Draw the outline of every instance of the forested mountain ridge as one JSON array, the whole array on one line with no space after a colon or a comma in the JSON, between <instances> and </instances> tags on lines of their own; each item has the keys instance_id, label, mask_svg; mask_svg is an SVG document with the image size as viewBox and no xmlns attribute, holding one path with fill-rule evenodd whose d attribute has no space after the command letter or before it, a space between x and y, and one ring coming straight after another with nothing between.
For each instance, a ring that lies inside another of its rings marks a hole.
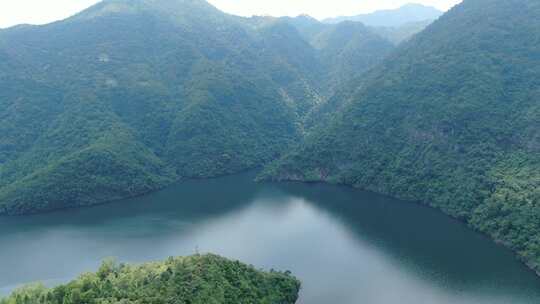
<instances>
[{"instance_id":1,"label":"forested mountain ridge","mask_svg":"<svg viewBox=\"0 0 540 304\"><path fill-rule=\"evenodd\" d=\"M272 29L280 28L281 35L286 32L287 27L289 32L294 31L279 43L273 45L287 45L289 55L294 54L298 62L304 62L305 71L313 81L318 82L319 91L324 100L330 97L350 80L360 77L370 68L375 66L394 50L392 42L378 33L377 31L358 22L346 21L335 24L324 24L309 16L303 15L296 17L283 17L279 18L269 17L254 17L247 22L254 25L260 30L267 33Z\"/></svg>"},{"instance_id":2,"label":"forested mountain ridge","mask_svg":"<svg viewBox=\"0 0 540 304\"><path fill-rule=\"evenodd\" d=\"M387 56L393 48L391 44L386 41L362 24L357 22L346 21L329 27L322 31L312 39L312 43L321 53L322 60L329 74L327 87L328 92L334 93L353 79L359 77L370 68ZM362 53L362 57L357 55Z\"/></svg>"},{"instance_id":3,"label":"forested mountain ridge","mask_svg":"<svg viewBox=\"0 0 540 304\"><path fill-rule=\"evenodd\" d=\"M232 261L210 254L185 257L172 257L163 262L157 262L138 265L117 264L111 261L105 261L96 273L84 273L78 278L66 284L49 289L39 285L21 288L5 299L0 299L0 304L38 303L42 304L97 303L217 303L229 304L244 303L262 304L273 303L294 304L297 300L300 287L300 282L288 273L260 271L236 261Z\"/></svg>"},{"instance_id":4,"label":"forested mountain ridge","mask_svg":"<svg viewBox=\"0 0 540 304\"><path fill-rule=\"evenodd\" d=\"M341 109L330 118L329 123L310 133L304 144L269 167L265 174L266 178L281 180L324 181L351 185L404 199L425 202L465 221L475 228L512 248L533 268L540 270L540 150L538 130L540 126L540 40L540 2L531 0L465 0L413 39L403 45L380 65L368 73L360 84L341 92Z\"/></svg>"},{"instance_id":5,"label":"forested mountain ridge","mask_svg":"<svg viewBox=\"0 0 540 304\"><path fill-rule=\"evenodd\" d=\"M322 23L333 24L349 21L353 21L358 23L362 23L369 27L371 31L391 42L397 45L409 39L426 28L430 24L441 16L443 12L435 8L418 4L411 3L402 6L396 9L382 10L376 11L372 13L353 16L347 16L325 19Z\"/></svg>"},{"instance_id":6,"label":"forested mountain ridge","mask_svg":"<svg viewBox=\"0 0 540 304\"><path fill-rule=\"evenodd\" d=\"M19 214L93 204L143 194L187 177L207 177L233 173L265 164L279 156L289 145L302 137L304 118L331 94L328 83L334 82L324 57L292 23L275 20L258 24L255 18L242 18L223 13L202 0L105 0L71 18L43 26L20 26L0 31L0 143L0 213ZM382 60L393 46L382 41L375 57L356 52L362 71Z\"/></svg>"},{"instance_id":7,"label":"forested mountain ridge","mask_svg":"<svg viewBox=\"0 0 540 304\"><path fill-rule=\"evenodd\" d=\"M443 13L443 12L433 7L427 6L421 4L409 3L398 8L385 10L379 10L372 13L364 14L353 16L344 16L333 18L329 18L322 21L325 23L339 23L345 21L353 21L360 22L368 26L377 27L399 27L412 22L418 22L428 20L434 20L440 17Z\"/></svg>"},{"instance_id":8,"label":"forested mountain ridge","mask_svg":"<svg viewBox=\"0 0 540 304\"><path fill-rule=\"evenodd\" d=\"M419 33L429 26L434 20L429 19L422 21L410 22L400 26L396 27L390 27L386 26L380 27L373 27L372 31L376 32L378 35L395 44L398 45L408 40L418 33Z\"/></svg>"}]
</instances>

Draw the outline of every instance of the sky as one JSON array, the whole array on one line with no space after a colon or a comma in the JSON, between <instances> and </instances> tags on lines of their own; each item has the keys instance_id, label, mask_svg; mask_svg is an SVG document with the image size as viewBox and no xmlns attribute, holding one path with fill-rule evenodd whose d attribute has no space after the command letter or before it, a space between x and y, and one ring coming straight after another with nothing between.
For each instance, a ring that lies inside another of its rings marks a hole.
<instances>
[{"instance_id":1,"label":"sky","mask_svg":"<svg viewBox=\"0 0 540 304\"><path fill-rule=\"evenodd\" d=\"M245 16L260 15L285 16L296 16L302 14L307 14L319 19L344 15L353 15L370 12L381 9L396 8L404 4L412 2L433 6L445 11L462 0L208 0L215 6L228 13ZM23 23L36 24L43 24L66 18L100 1L101 0L0 0L0 29Z\"/></svg>"}]
</instances>

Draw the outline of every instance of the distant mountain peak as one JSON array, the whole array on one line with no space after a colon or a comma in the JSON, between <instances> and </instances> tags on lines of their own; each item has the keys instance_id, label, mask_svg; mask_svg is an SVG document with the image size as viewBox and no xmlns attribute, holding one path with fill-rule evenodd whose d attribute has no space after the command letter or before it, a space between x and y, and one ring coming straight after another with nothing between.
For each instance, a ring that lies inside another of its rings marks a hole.
<instances>
[{"instance_id":1,"label":"distant mountain peak","mask_svg":"<svg viewBox=\"0 0 540 304\"><path fill-rule=\"evenodd\" d=\"M312 21L318 22L318 20L311 16L307 14L301 14L296 17L298 19L300 19Z\"/></svg>"},{"instance_id":2,"label":"distant mountain peak","mask_svg":"<svg viewBox=\"0 0 540 304\"><path fill-rule=\"evenodd\" d=\"M407 3L403 5L399 8L428 8L435 9L433 7L418 3Z\"/></svg>"},{"instance_id":3,"label":"distant mountain peak","mask_svg":"<svg viewBox=\"0 0 540 304\"><path fill-rule=\"evenodd\" d=\"M352 16L343 16L324 20L325 23L337 23L348 20L351 21L361 22L368 26L385 27L398 27L408 23L417 22L428 20L434 20L441 16L443 12L433 7L415 3L408 3L396 9L380 10L371 13Z\"/></svg>"},{"instance_id":4,"label":"distant mountain peak","mask_svg":"<svg viewBox=\"0 0 540 304\"><path fill-rule=\"evenodd\" d=\"M204 0L102 0L102 3L120 3L134 6L143 4L151 6L172 5L181 5L179 6L189 5L212 6L206 1Z\"/></svg>"},{"instance_id":5,"label":"distant mountain peak","mask_svg":"<svg viewBox=\"0 0 540 304\"><path fill-rule=\"evenodd\" d=\"M415 13L419 15L422 14L429 14L441 16L444 12L432 6L430 6L418 3L407 3L396 9L381 10L384 12L384 11L389 12L402 11L411 10L415 10L414 14Z\"/></svg>"}]
</instances>

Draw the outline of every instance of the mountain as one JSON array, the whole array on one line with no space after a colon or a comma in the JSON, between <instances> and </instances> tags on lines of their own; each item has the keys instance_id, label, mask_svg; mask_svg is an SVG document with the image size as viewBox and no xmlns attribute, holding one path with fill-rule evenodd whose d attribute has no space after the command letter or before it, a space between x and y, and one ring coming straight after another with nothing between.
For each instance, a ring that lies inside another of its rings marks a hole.
<instances>
[{"instance_id":1,"label":"mountain","mask_svg":"<svg viewBox=\"0 0 540 304\"><path fill-rule=\"evenodd\" d=\"M435 20L428 19L428 20L406 23L400 26L396 27L373 27L372 31L396 45L397 45L408 40L428 27Z\"/></svg>"},{"instance_id":2,"label":"mountain","mask_svg":"<svg viewBox=\"0 0 540 304\"><path fill-rule=\"evenodd\" d=\"M393 48L392 45L380 37L362 24L357 22L346 21L326 28L317 35L313 37L312 42L316 49L320 50L321 60L324 64L328 73L328 91L333 92L342 85L346 84L350 79L354 79L357 75L361 75L388 55ZM357 55L362 53L362 57Z\"/></svg>"},{"instance_id":3,"label":"mountain","mask_svg":"<svg viewBox=\"0 0 540 304\"><path fill-rule=\"evenodd\" d=\"M314 22L311 29L279 19L265 18L244 18L225 14L203 0L105 0L70 18L43 26L18 26L0 32L0 213L21 214L95 204L143 194L163 187L183 178L216 176L233 173L263 165L278 157L293 143L298 142L304 132L303 121L308 114L331 95L336 83L347 82L335 66L352 68L338 61L324 62L330 51L359 67L342 73L355 77L383 59L394 46L380 39L372 49L357 36L354 41L359 47L345 45L341 48L329 44L321 49L315 48L305 35L331 27Z\"/></svg>"},{"instance_id":4,"label":"mountain","mask_svg":"<svg viewBox=\"0 0 540 304\"><path fill-rule=\"evenodd\" d=\"M425 21L428 20L434 20L440 17L443 13L443 12L435 8L418 4L407 4L399 8L387 10L380 10L372 13L353 16L344 16L322 20L325 23L338 23L344 21L354 21L363 23L368 26L377 27L399 27L408 23Z\"/></svg>"},{"instance_id":5,"label":"mountain","mask_svg":"<svg viewBox=\"0 0 540 304\"><path fill-rule=\"evenodd\" d=\"M418 4L407 4L397 9L376 11L372 13L360 15L344 17L339 17L322 20L327 24L335 24L348 21L360 22L369 27L371 31L375 33L396 45L404 42L423 30L444 13L435 8Z\"/></svg>"},{"instance_id":6,"label":"mountain","mask_svg":"<svg viewBox=\"0 0 540 304\"><path fill-rule=\"evenodd\" d=\"M312 77L312 81L318 84L319 92L323 100L332 95L339 86L354 78L359 77L370 68L381 62L395 47L387 38L382 36L377 30L366 26L358 22L345 21L335 24L326 24L306 15L301 15L297 17L256 17L249 20L250 23L268 33L270 28L274 32L273 37L279 36L274 29L279 28L279 33L294 32L280 41L274 41L272 45L287 45L288 53L297 56L297 62L303 61L305 65L305 72Z\"/></svg>"},{"instance_id":7,"label":"mountain","mask_svg":"<svg viewBox=\"0 0 540 304\"><path fill-rule=\"evenodd\" d=\"M1 32L0 48L14 68L2 81L2 123L0 182L0 201L5 212L22 213L96 203L145 193L164 186L179 178L220 175L245 169L272 159L298 136L294 110L280 95L281 85L265 69L273 59L271 53L260 39L236 19L219 11L201 0L106 0L67 20L40 27L29 27Z\"/></svg>"},{"instance_id":8,"label":"mountain","mask_svg":"<svg viewBox=\"0 0 540 304\"><path fill-rule=\"evenodd\" d=\"M313 70L309 72L322 75L322 81L319 81L319 91L323 97L333 96L336 90L349 81L361 76L368 70L379 63L393 51L394 47L388 40L382 37L374 30L358 22L345 21L337 24L324 24L308 16L299 16L294 18L286 17L276 19L275 24L287 24L293 27L314 50L307 53L298 47L290 49L305 60L307 54L316 58L309 66L314 66L318 63L318 71ZM287 43L291 44L292 39L288 39Z\"/></svg>"},{"instance_id":9,"label":"mountain","mask_svg":"<svg viewBox=\"0 0 540 304\"><path fill-rule=\"evenodd\" d=\"M241 303L277 303L292 304L297 301L301 283L288 273L273 272L262 272L236 261L232 261L213 255L193 255L195 256L170 258L163 262L158 262L135 265L117 264L110 261L105 261L96 273L87 273L82 275L77 279L63 285L48 289L40 285L30 286L17 290L9 297L5 299L0 299L0 304L8 304L24 302L29 303L57 304L64 303L174 303L222 303L226 304Z\"/></svg>"},{"instance_id":10,"label":"mountain","mask_svg":"<svg viewBox=\"0 0 540 304\"><path fill-rule=\"evenodd\" d=\"M540 270L540 136L540 64L540 2L533 0L465 0L401 47L359 81L344 89L330 101L338 110L306 138L305 142L268 168L262 177L280 180L324 181L350 185L408 200L423 202L440 209L512 248L533 268Z\"/></svg>"}]
</instances>

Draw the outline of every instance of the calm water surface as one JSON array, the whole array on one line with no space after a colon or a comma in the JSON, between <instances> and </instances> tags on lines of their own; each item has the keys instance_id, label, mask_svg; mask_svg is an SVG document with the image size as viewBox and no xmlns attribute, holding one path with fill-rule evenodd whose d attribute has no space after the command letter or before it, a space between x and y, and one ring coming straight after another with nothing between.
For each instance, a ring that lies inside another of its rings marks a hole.
<instances>
[{"instance_id":1,"label":"calm water surface","mask_svg":"<svg viewBox=\"0 0 540 304\"><path fill-rule=\"evenodd\" d=\"M20 284L37 281L52 285L67 281L82 272L95 270L103 258L115 257L124 262L139 262L162 259L174 255L188 255L197 252L213 252L267 269L290 270L304 282L300 303L381 304L456 304L540 304L540 279L515 259L512 253L470 230L464 225L429 208L343 187L325 185L283 184L257 184L252 182L252 173L216 179L185 182L149 196L92 208L70 210L41 215L15 218L0 217L0 294L6 294Z\"/></svg>"}]
</instances>

